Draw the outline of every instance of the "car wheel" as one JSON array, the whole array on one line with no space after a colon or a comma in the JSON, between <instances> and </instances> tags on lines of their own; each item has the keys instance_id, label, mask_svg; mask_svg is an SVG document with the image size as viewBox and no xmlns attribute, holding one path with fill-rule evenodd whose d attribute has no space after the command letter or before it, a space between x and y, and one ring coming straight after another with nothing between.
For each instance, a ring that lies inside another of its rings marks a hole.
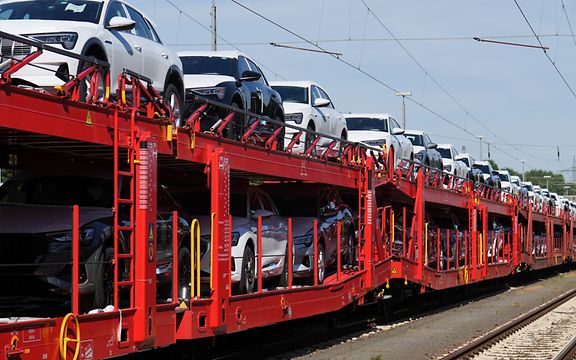
<instances>
[{"instance_id":1,"label":"car wheel","mask_svg":"<svg viewBox=\"0 0 576 360\"><path fill-rule=\"evenodd\" d=\"M315 138L315 136L309 132L311 131L315 131L315 129L314 125L310 124L307 127L305 135L304 148L303 152L305 153L313 142ZM316 155L316 149L314 149L311 153L312 157Z\"/></svg>"},{"instance_id":2,"label":"car wheel","mask_svg":"<svg viewBox=\"0 0 576 360\"><path fill-rule=\"evenodd\" d=\"M241 294L247 293L251 293L254 291L254 287L256 279L255 268L255 257L254 252L250 246L246 246L243 253L240 282L238 288Z\"/></svg>"},{"instance_id":3,"label":"car wheel","mask_svg":"<svg viewBox=\"0 0 576 360\"><path fill-rule=\"evenodd\" d=\"M80 101L86 102L90 95L91 90L90 87L90 82L93 76L87 76L84 80L80 82ZM105 79L106 73L100 69L98 79L97 100L103 101L105 96ZM93 62L86 62L82 61L79 65L78 73L79 73L93 65ZM102 60L93 55L89 55L88 58L95 60Z\"/></svg>"},{"instance_id":4,"label":"car wheel","mask_svg":"<svg viewBox=\"0 0 576 360\"><path fill-rule=\"evenodd\" d=\"M277 138L276 146L276 150L281 151L285 150L284 149L285 128L283 126L283 130L280 133ZM275 119L276 121L284 123L281 117L280 116L276 116ZM275 126L273 126L275 132L277 129L277 127Z\"/></svg>"},{"instance_id":5,"label":"car wheel","mask_svg":"<svg viewBox=\"0 0 576 360\"><path fill-rule=\"evenodd\" d=\"M239 140L243 133L244 115L236 112L232 120L230 121L225 130L225 137L229 139L235 140ZM229 105L233 108L238 109L243 109L238 102L234 101Z\"/></svg>"},{"instance_id":6,"label":"car wheel","mask_svg":"<svg viewBox=\"0 0 576 360\"><path fill-rule=\"evenodd\" d=\"M318 250L317 263L316 270L318 274L318 285L322 284L325 278L325 273L326 269L325 264L325 255L324 248L323 244L319 243L317 248Z\"/></svg>"},{"instance_id":7,"label":"car wheel","mask_svg":"<svg viewBox=\"0 0 576 360\"><path fill-rule=\"evenodd\" d=\"M276 287L284 288L288 286L288 267L292 265L292 263L288 258L288 249L286 249L284 260L284 264L282 272L278 280L278 286Z\"/></svg>"},{"instance_id":8,"label":"car wheel","mask_svg":"<svg viewBox=\"0 0 576 360\"><path fill-rule=\"evenodd\" d=\"M183 124L181 123L182 119L182 97L177 88L174 84L168 84L164 91L163 98L165 103L169 106L172 111L174 118L174 126L182 126Z\"/></svg>"},{"instance_id":9,"label":"car wheel","mask_svg":"<svg viewBox=\"0 0 576 360\"><path fill-rule=\"evenodd\" d=\"M354 232L352 227L350 227L347 234L344 239L343 239L347 248L347 254L343 262L343 264L352 265L355 259L354 258L355 247L354 244Z\"/></svg>"},{"instance_id":10,"label":"car wheel","mask_svg":"<svg viewBox=\"0 0 576 360\"><path fill-rule=\"evenodd\" d=\"M115 268L113 264L114 256L114 247L105 247L100 256L100 260L96 265L94 280L95 292L93 304L93 308L103 308L114 303L114 274Z\"/></svg>"},{"instance_id":11,"label":"car wheel","mask_svg":"<svg viewBox=\"0 0 576 360\"><path fill-rule=\"evenodd\" d=\"M181 299L186 298L186 296L190 296L191 291L190 287L191 271L191 256L190 251L185 247L181 247L178 253L178 297Z\"/></svg>"}]
</instances>

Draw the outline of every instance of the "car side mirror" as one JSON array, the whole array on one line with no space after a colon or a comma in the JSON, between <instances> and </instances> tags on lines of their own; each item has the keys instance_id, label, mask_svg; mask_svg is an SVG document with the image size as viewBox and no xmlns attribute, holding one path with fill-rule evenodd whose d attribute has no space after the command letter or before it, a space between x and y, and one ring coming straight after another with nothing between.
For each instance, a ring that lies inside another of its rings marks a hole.
<instances>
[{"instance_id":1,"label":"car side mirror","mask_svg":"<svg viewBox=\"0 0 576 360\"><path fill-rule=\"evenodd\" d=\"M257 219L258 217L267 218L272 216L273 214L271 211L263 209L260 209L256 210L252 210L251 212L251 216L253 219Z\"/></svg>"},{"instance_id":2,"label":"car side mirror","mask_svg":"<svg viewBox=\"0 0 576 360\"><path fill-rule=\"evenodd\" d=\"M428 149L436 149L438 146L438 144L434 143L430 143L425 147Z\"/></svg>"},{"instance_id":3,"label":"car side mirror","mask_svg":"<svg viewBox=\"0 0 576 360\"><path fill-rule=\"evenodd\" d=\"M261 74L258 72L248 70L243 72L239 80L242 81L249 81L249 82L253 81L257 81L261 78Z\"/></svg>"},{"instance_id":4,"label":"car side mirror","mask_svg":"<svg viewBox=\"0 0 576 360\"><path fill-rule=\"evenodd\" d=\"M392 135L403 135L405 132L405 130L401 128L393 128L392 131Z\"/></svg>"},{"instance_id":5,"label":"car side mirror","mask_svg":"<svg viewBox=\"0 0 576 360\"><path fill-rule=\"evenodd\" d=\"M134 29L136 25L136 21L123 17L119 16L115 16L110 20L108 25L105 27L109 30L115 30L119 31L126 30L130 30Z\"/></svg>"},{"instance_id":6,"label":"car side mirror","mask_svg":"<svg viewBox=\"0 0 576 360\"><path fill-rule=\"evenodd\" d=\"M315 107L325 107L330 105L331 103L331 101L327 99L321 98L316 98L313 105Z\"/></svg>"}]
</instances>

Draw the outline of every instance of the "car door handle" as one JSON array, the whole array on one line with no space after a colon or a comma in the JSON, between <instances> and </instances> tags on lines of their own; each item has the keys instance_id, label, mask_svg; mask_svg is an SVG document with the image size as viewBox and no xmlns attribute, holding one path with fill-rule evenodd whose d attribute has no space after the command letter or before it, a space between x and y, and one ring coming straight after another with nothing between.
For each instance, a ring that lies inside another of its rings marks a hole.
<instances>
[{"instance_id":1,"label":"car door handle","mask_svg":"<svg viewBox=\"0 0 576 360\"><path fill-rule=\"evenodd\" d=\"M170 56L166 53L161 53L161 55L164 59L168 59L169 57Z\"/></svg>"},{"instance_id":2,"label":"car door handle","mask_svg":"<svg viewBox=\"0 0 576 360\"><path fill-rule=\"evenodd\" d=\"M137 50L138 52L142 52L142 47L140 45L136 45L134 46L135 50Z\"/></svg>"}]
</instances>

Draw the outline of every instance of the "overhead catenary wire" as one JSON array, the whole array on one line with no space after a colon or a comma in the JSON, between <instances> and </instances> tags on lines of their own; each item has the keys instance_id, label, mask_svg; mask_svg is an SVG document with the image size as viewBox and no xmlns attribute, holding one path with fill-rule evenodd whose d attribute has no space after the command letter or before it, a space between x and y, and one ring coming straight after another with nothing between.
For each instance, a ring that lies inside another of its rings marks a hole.
<instances>
[{"instance_id":1,"label":"overhead catenary wire","mask_svg":"<svg viewBox=\"0 0 576 360\"><path fill-rule=\"evenodd\" d=\"M576 94L568 82L565 77L559 69L548 53L544 48L543 51L546 57L552 65L562 80L573 96L576 98ZM532 26L530 22L519 4L517 0L513 0L522 16L540 45L541 47L545 47L542 43L540 38Z\"/></svg>"},{"instance_id":2,"label":"overhead catenary wire","mask_svg":"<svg viewBox=\"0 0 576 360\"><path fill-rule=\"evenodd\" d=\"M164 0L169 4L178 11L179 11L180 15L183 15L195 23L209 32L212 33L212 29L208 26L205 25L189 14L174 3L170 0ZM287 80L285 78L273 70L262 63L253 58L260 66L266 69L272 73L278 78L283 80ZM225 39L221 36L217 34L217 38L225 43L230 46L239 51L243 51L232 43ZM182 44L176 44L176 46L182 46Z\"/></svg>"},{"instance_id":3,"label":"overhead catenary wire","mask_svg":"<svg viewBox=\"0 0 576 360\"><path fill-rule=\"evenodd\" d=\"M564 2L564 0L561 0L561 3L562 9L566 18L567 22L571 35L573 41L575 46L576 46L576 38L573 31L570 20L568 16L566 8Z\"/></svg>"},{"instance_id":4,"label":"overhead catenary wire","mask_svg":"<svg viewBox=\"0 0 576 360\"><path fill-rule=\"evenodd\" d=\"M433 83L463 111L467 115L496 138L499 139L505 143L508 143L507 140L498 135L498 133L494 131L476 117L461 103L433 76L430 73L414 55L410 52L381 19L371 8L366 2L365 0L360 0L367 10L395 41L417 66L423 71L425 75L431 79ZM519 149L515 149L527 156L538 157L531 154L527 153Z\"/></svg>"},{"instance_id":5,"label":"overhead catenary wire","mask_svg":"<svg viewBox=\"0 0 576 360\"><path fill-rule=\"evenodd\" d=\"M303 41L324 51L328 51L327 50L311 41L301 35L252 9L236 0L230 0L230 1L258 17L289 33ZM411 98L407 98L406 100L420 107L430 113L455 127L469 135L475 138L477 136L460 125L437 112L420 102L418 102ZM342 58L337 57L334 55L329 55L351 68L362 73L362 74L395 93L400 91L373 75ZM503 154L519 162L523 161L507 152L501 150L494 146L493 148ZM524 164L531 167L526 161L524 161Z\"/></svg>"}]
</instances>

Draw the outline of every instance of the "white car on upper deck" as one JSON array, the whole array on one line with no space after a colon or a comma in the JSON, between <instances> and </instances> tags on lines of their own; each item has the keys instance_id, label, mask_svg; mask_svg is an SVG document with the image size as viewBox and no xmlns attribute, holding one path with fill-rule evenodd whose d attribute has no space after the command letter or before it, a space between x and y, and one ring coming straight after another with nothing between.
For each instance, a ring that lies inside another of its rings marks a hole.
<instances>
[{"instance_id":1,"label":"white car on upper deck","mask_svg":"<svg viewBox=\"0 0 576 360\"><path fill-rule=\"evenodd\" d=\"M444 171L462 178L467 178L468 172L468 168L464 162L456 159L459 154L455 147L450 144L438 144L437 150L441 155L443 159L443 163Z\"/></svg>"},{"instance_id":2,"label":"white car on upper deck","mask_svg":"<svg viewBox=\"0 0 576 360\"><path fill-rule=\"evenodd\" d=\"M394 165L397 166L401 159L405 158L413 161L415 152L412 144L410 140L404 136L405 130L401 128L397 121L389 114L377 113L344 114L348 128L350 141L357 142L376 148L382 148L386 147L386 151L393 151L394 159Z\"/></svg>"},{"instance_id":3,"label":"white car on upper deck","mask_svg":"<svg viewBox=\"0 0 576 360\"><path fill-rule=\"evenodd\" d=\"M332 100L328 94L320 85L313 81L274 81L270 83L272 88L279 93L283 102L285 123L342 139L348 139L348 132L346 123L341 112L336 109ZM294 134L298 132L296 129L286 128L285 146L289 144ZM314 137L311 134L308 133L300 139L304 140L306 145L311 143ZM322 137L317 145L324 146L329 144L332 140L328 138ZM304 146L300 146L295 148L302 150Z\"/></svg>"},{"instance_id":4,"label":"white car on upper deck","mask_svg":"<svg viewBox=\"0 0 576 360\"><path fill-rule=\"evenodd\" d=\"M151 79L155 89L164 94L164 98L179 112L183 99L183 84L182 65L175 53L163 45L151 21L132 6L124 2L115 0L9 0L0 3L0 31L29 38L54 47L92 58L108 62L110 66L112 93L116 91L118 74L127 69ZM66 80L88 67L90 63L49 51L45 51L31 63L37 66L26 66L16 72L12 77L16 85L25 85L37 87L51 87L62 84ZM1 54L2 60L13 58L19 60L30 54L35 48L27 44L2 39ZM103 94L103 81L99 86ZM84 83L85 89L90 85Z\"/></svg>"}]
</instances>

